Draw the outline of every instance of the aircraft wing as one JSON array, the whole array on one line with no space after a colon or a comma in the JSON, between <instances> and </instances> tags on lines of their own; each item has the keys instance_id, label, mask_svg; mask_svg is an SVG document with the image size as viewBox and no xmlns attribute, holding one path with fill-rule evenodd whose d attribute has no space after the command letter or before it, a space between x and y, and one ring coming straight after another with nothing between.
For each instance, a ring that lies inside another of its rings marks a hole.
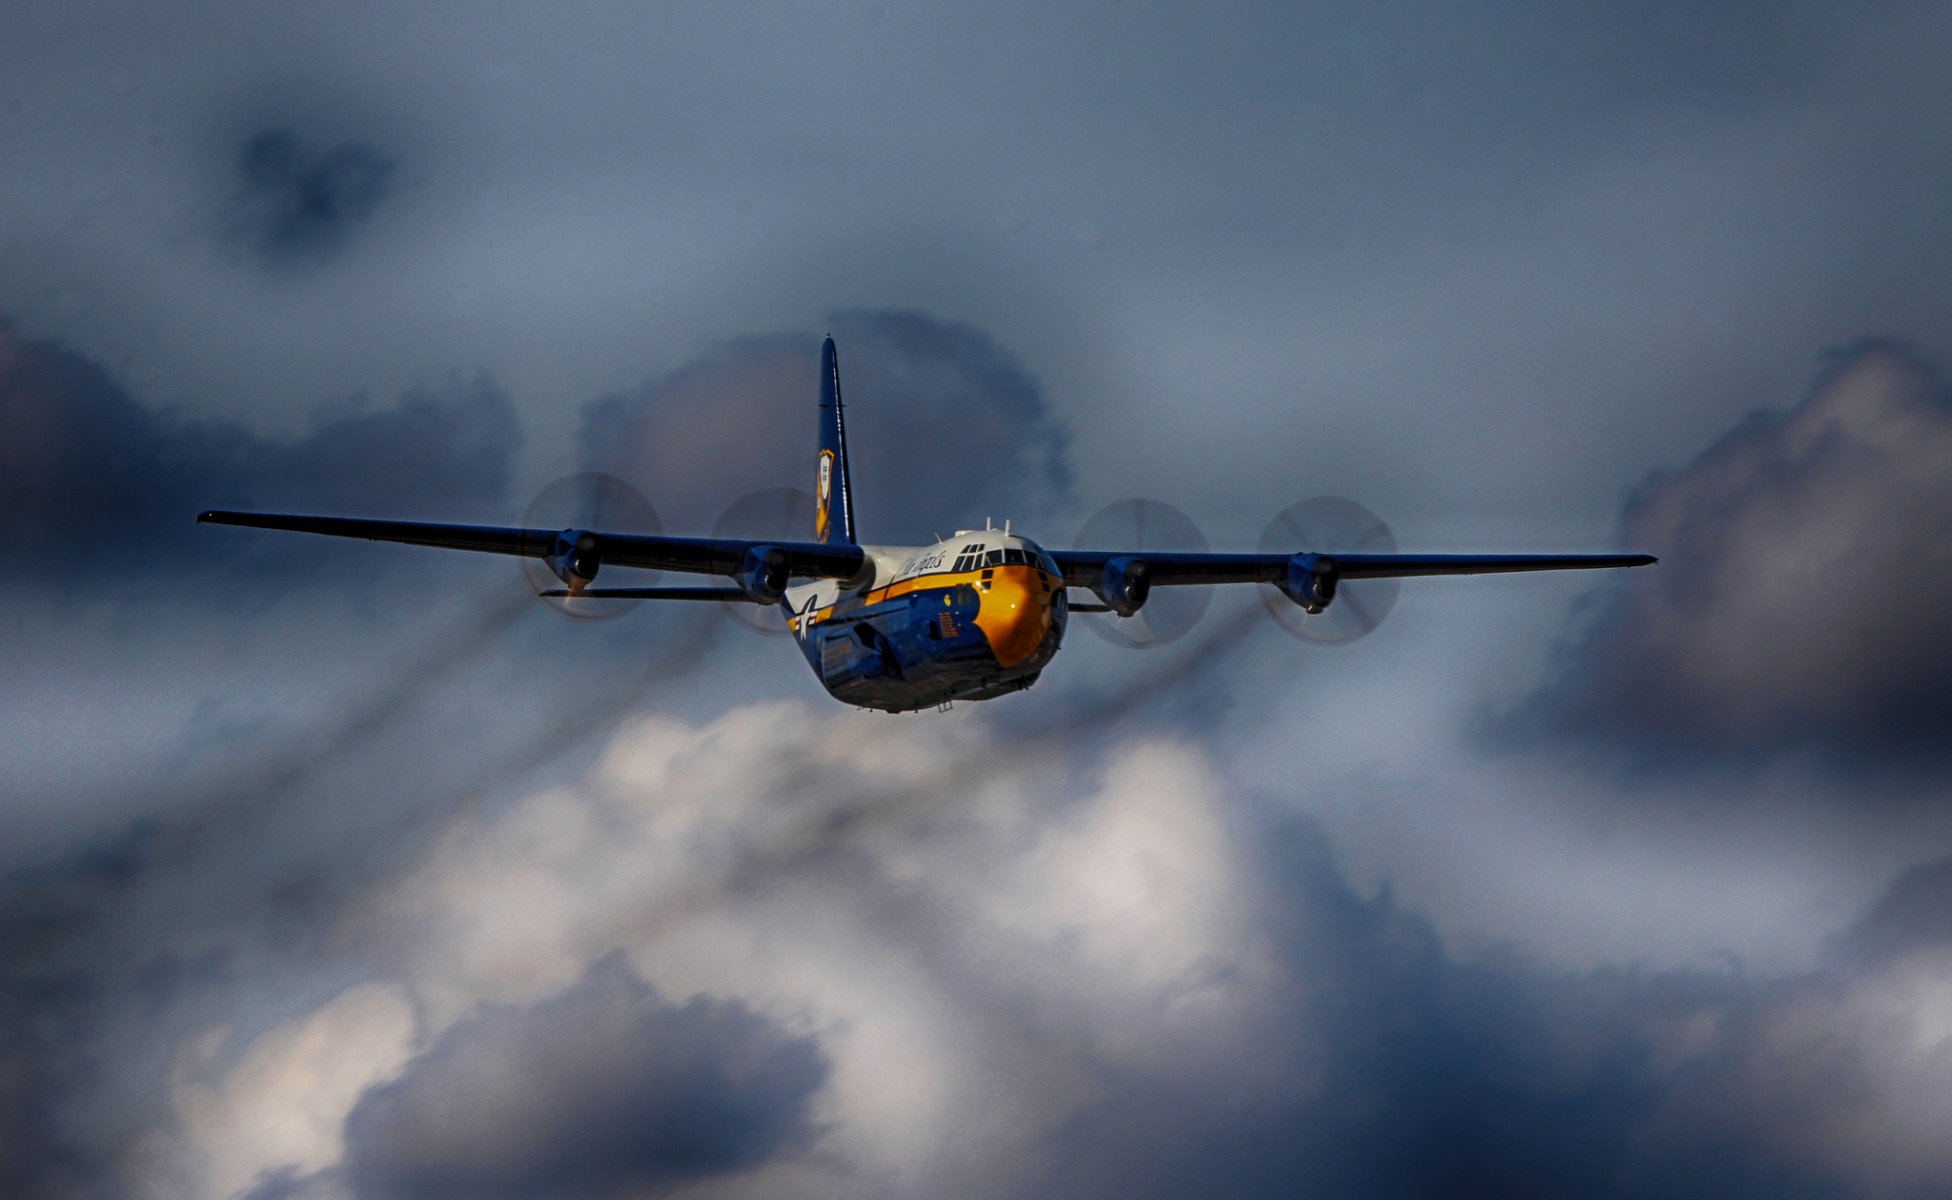
<instances>
[{"instance_id":1,"label":"aircraft wing","mask_svg":"<svg viewBox=\"0 0 1952 1200\"><path fill-rule=\"evenodd\" d=\"M1326 568L1343 580L1353 579L1500 573L1642 566L1658 561L1650 555L1439 555L1299 553L1294 555L1268 554L1171 553L1049 550L1069 586L1096 590L1104 582L1107 565L1117 559L1142 561L1153 586L1262 582L1279 585L1291 578L1291 568L1299 566L1303 572Z\"/></svg>"},{"instance_id":2,"label":"aircraft wing","mask_svg":"<svg viewBox=\"0 0 1952 1200\"><path fill-rule=\"evenodd\" d=\"M593 554L597 564L735 577L754 568L748 553L759 547L768 552L766 566L798 578L851 578L863 570L866 554L855 545L672 537L583 530L531 529L210 510L198 514L197 522L309 533L547 559L572 551L579 556ZM672 598L703 598L677 595L687 589L670 589ZM564 533L579 535L566 545Z\"/></svg>"}]
</instances>

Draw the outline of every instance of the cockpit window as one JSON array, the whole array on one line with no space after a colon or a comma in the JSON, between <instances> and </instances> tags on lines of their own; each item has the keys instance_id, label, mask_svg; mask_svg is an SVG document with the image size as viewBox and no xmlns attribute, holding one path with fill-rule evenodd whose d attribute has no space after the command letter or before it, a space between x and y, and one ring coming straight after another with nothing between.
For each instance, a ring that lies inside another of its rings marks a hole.
<instances>
[{"instance_id":1,"label":"cockpit window","mask_svg":"<svg viewBox=\"0 0 1952 1200\"><path fill-rule=\"evenodd\" d=\"M1007 548L1005 552L1005 565L1025 565L1023 550L1017 548Z\"/></svg>"},{"instance_id":2,"label":"cockpit window","mask_svg":"<svg viewBox=\"0 0 1952 1200\"><path fill-rule=\"evenodd\" d=\"M991 549L986 552L984 560L984 565L990 567L1002 565L1003 559L1003 551L1000 549Z\"/></svg>"}]
</instances>

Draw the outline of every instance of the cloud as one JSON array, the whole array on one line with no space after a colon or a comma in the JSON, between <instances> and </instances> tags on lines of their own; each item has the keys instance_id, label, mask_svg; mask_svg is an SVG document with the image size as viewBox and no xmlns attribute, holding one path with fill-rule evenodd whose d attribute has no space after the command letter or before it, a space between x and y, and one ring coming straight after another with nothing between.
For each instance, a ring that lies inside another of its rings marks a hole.
<instances>
[{"instance_id":1,"label":"cloud","mask_svg":"<svg viewBox=\"0 0 1952 1200\"><path fill-rule=\"evenodd\" d=\"M80 1193L82 1182L98 1174L97 1165L65 1135L48 1104L49 1097L77 1085L73 1060L60 1052L61 1005L76 999L72 994L27 996L25 988L9 988L10 995L0 1002L0 1190L11 1196L34 1197Z\"/></svg>"},{"instance_id":2,"label":"cloud","mask_svg":"<svg viewBox=\"0 0 1952 1200\"><path fill-rule=\"evenodd\" d=\"M50 341L18 340L0 326L0 555L14 584L30 579L38 587L144 571L150 584L159 575L260 554L293 562L330 553L323 539L240 538L236 532L196 528L192 518L203 508L230 507L377 515L477 513L500 501L520 439L509 398L485 375L450 377L441 387L417 387L386 408L353 399L314 407L307 432L292 439L271 439L224 421L186 419L139 402L96 361Z\"/></svg>"},{"instance_id":3,"label":"cloud","mask_svg":"<svg viewBox=\"0 0 1952 1200\"><path fill-rule=\"evenodd\" d=\"M279 266L320 263L335 257L358 228L367 223L391 191L397 164L377 147L350 142L328 148L307 140L289 128L267 128L247 138L239 148L236 165L243 189L233 201L228 219L232 238L269 264Z\"/></svg>"},{"instance_id":4,"label":"cloud","mask_svg":"<svg viewBox=\"0 0 1952 1200\"><path fill-rule=\"evenodd\" d=\"M396 987L370 983L352 988L301 1019L289 1022L260 1035L225 1069L213 1072L212 1065L222 1062L229 1038L221 1027L203 1030L191 1038L173 1089L173 1105L191 1150L191 1169L203 1194L228 1197L273 1169L317 1170L340 1160L342 1127L348 1112L370 1086L397 1073L409 1057L416 1026L411 1007Z\"/></svg>"},{"instance_id":5,"label":"cloud","mask_svg":"<svg viewBox=\"0 0 1952 1200\"><path fill-rule=\"evenodd\" d=\"M979 328L913 311L863 309L837 313L830 328L839 346L859 534L869 542L920 542L991 516L1022 515L1059 499L1069 486L1068 433L1023 365ZM736 338L670 374L595 401L586 411L580 437L584 465L630 479L652 499L670 532L708 531L721 512L747 491L784 485L813 490L819 336L778 334Z\"/></svg>"},{"instance_id":6,"label":"cloud","mask_svg":"<svg viewBox=\"0 0 1952 1200\"><path fill-rule=\"evenodd\" d=\"M1611 582L1589 607L1585 629L1558 651L1556 674L1497 727L1500 735L1528 745L1556 737L1621 753L1640 763L1752 759L1764 755L1804 751L1858 767L1943 759L1952 711L1952 627L1941 619L1952 599L1952 435L1952 397L1942 376L1906 346L1868 341L1838 355L1805 401L1792 410L1754 413L1685 466L1644 482L1626 507L1622 544L1661 556L1661 565Z\"/></svg>"},{"instance_id":7,"label":"cloud","mask_svg":"<svg viewBox=\"0 0 1952 1200\"><path fill-rule=\"evenodd\" d=\"M175 1042L175 1125L131 1153L8 1129L12 1144L64 1149L72 1162L118 1161L137 1195L221 1196L244 1186L259 1200L543 1195L585 1198L717 1179L739 1196L1279 1193L1303 1176L1338 1194L1910 1195L1952 1183L1940 1140L1952 1022L1952 928L1941 918L1952 862L1901 879L1814 969L1796 974L1545 968L1507 950L1461 956L1393 895L1352 890L1322 832L1286 798L1244 794L1199 745L1157 730L1092 726L1086 743L1037 744L977 718L901 723L768 703L700 722L650 715L619 730L592 771L511 804L449 815L443 836L380 887L368 882L302 961L366 981L319 998L247 1038L210 1022L264 988L264 971L191 996L199 1023L137 1026ZM28 1065L69 1070L93 1029L70 1027ZM50 1103L36 1081L0 1117ZM7 1021L16 1032L50 1021L53 1002ZM159 987L215 966L153 971Z\"/></svg>"},{"instance_id":8,"label":"cloud","mask_svg":"<svg viewBox=\"0 0 1952 1200\"><path fill-rule=\"evenodd\" d=\"M492 682L461 666L476 635L419 636L312 741L245 762L220 788L104 847L6 880L8 1007L0 1020L0 1140L46 1163L15 1189L34 1197L119 1172L135 1193L330 1200L356 1195L518 1194L545 1171L575 1197L683 1183L751 1195L1276 1193L1302 1176L1351 1195L1485 1188L1505 1194L1701 1194L1708 1187L1879 1195L1937 1186L1952 1172L1930 1140L1938 1104L1942 872L1908 879L1816 971L1779 979L1637 970L1551 971L1509 953L1462 957L1392 894L1359 895L1317 827L1287 811L1311 797L1245 793L1194 733L1152 719L1241 632L1218 618L1111 691L1082 684L1061 708L973 708L946 719L884 720L794 704L742 706L711 720L650 713L614 735L598 768L503 803L497 788L645 699L645 670L591 675L564 691L533 678L523 708L494 700L551 638L523 643ZM143 409L100 376L70 389L102 419L239 488L326 492L345 463L395 450L409 407L334 412L292 441L237 435L276 475L255 475L187 434L214 429ZM492 495L495 462L447 440L431 466L476 506ZM156 1113L140 1046L171 1050L174 1123L131 1148L128 1131ZM124 493L135 507L173 505L168 478L138 454ZM94 451L49 441L55 478L113 478ZM386 511L430 476L406 459L369 497L344 497ZM427 685L459 709L452 725L395 727ZM699 1123L660 1079L732 1099ZM679 637L650 664L682 672L702 659L703 638ZM158 580L184 571L177 559L131 545L126 560ZM533 1095L481 1083L499 1071L534 1077ZM1003 440L1020 462L1060 451ZM10 343L43 367L65 351ZM673 1045L708 1052L689 1076ZM586 1103L618 1119L568 1121ZM614 1058L578 1039L594 1029Z\"/></svg>"},{"instance_id":9,"label":"cloud","mask_svg":"<svg viewBox=\"0 0 1952 1200\"><path fill-rule=\"evenodd\" d=\"M488 1006L453 1025L395 1081L369 1090L346 1120L347 1175L358 1195L379 1200L442 1200L462 1197L591 1200L747 1169L809 1139L809 1104L826 1080L828 1066L813 1038L793 1035L738 1002L699 997L674 1006L637 978L619 955L597 962L574 987L526 1008Z\"/></svg>"},{"instance_id":10,"label":"cloud","mask_svg":"<svg viewBox=\"0 0 1952 1200\"><path fill-rule=\"evenodd\" d=\"M1930 1119L1905 1117L1903 1103L1937 1114L1952 930L1929 918L1952 867L1935 867L1901 884L1816 970L1771 980L1730 971L1554 970L1504 950L1466 959L1386 890L1369 898L1353 892L1320 830L1280 800L1240 794L1197 746L1133 729L1047 755L982 723L875 728L777 705L735 711L705 725L651 718L621 730L598 769L575 786L538 793L494 820L461 823L343 934L404 973L436 1019L484 997L526 1004L618 951L662 986L810 1013L833 1071L817 1153L836 1192L1113 1195L1278 1194L1300 1176L1342 1194L1891 1194L1952 1181ZM1867 950L1897 938L1903 955Z\"/></svg>"},{"instance_id":11,"label":"cloud","mask_svg":"<svg viewBox=\"0 0 1952 1200\"><path fill-rule=\"evenodd\" d=\"M1649 1133L1676 1159L1726 1164L1747 1159L1830 1180L1843 1194L1882 1197L1934 1195L1952 1187L1952 1154L1941 1135L1952 1115L1952 932L1944 921L1952 859L1925 865L1899 879L1859 925L1840 939L1820 969L1776 984L1696 1018L1700 1052L1663 1100Z\"/></svg>"}]
</instances>

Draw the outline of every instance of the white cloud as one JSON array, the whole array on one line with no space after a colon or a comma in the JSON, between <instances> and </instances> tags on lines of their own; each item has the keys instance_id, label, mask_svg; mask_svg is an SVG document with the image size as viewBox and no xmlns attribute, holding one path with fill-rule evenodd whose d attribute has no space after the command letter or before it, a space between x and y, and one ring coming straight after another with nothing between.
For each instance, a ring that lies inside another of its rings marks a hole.
<instances>
[{"instance_id":1,"label":"white cloud","mask_svg":"<svg viewBox=\"0 0 1952 1200\"><path fill-rule=\"evenodd\" d=\"M406 996L398 987L369 982L348 989L312 1013L276 1027L254 1039L231 1064L224 1061L229 1031L213 1028L190 1040L178 1064L173 1100L187 1152L186 1163L198 1197L221 1198L236 1194L262 1175L285 1168L305 1173L333 1165L343 1153L343 1121L365 1089L396 1074L413 1052L416 1019Z\"/></svg>"},{"instance_id":2,"label":"white cloud","mask_svg":"<svg viewBox=\"0 0 1952 1200\"><path fill-rule=\"evenodd\" d=\"M1224 790L1199 752L1183 742L1134 740L1107 747L1100 778L1077 782L1050 756L1015 753L975 721L885 722L788 703L742 707L700 726L654 716L626 725L585 780L536 793L494 818L464 821L354 918L355 937L376 940L438 1026L482 1001L525 1002L569 984L590 962L620 948L667 993L732 995L820 1031L832 1059L828 1144L871 1175L900 1186L925 1168L992 1178L1013 1155L1033 1162L1039 1141L1093 1087L1087 1056L1145 1071L1240 1053L1245 1001L1257 979L1251 922L1231 869Z\"/></svg>"},{"instance_id":3,"label":"white cloud","mask_svg":"<svg viewBox=\"0 0 1952 1200\"><path fill-rule=\"evenodd\" d=\"M1876 1198L1930 1194L1952 1176L1952 1148L1943 1135L1952 1121L1952 955L1943 944L1923 947L1861 975L1817 976L1785 989L1781 997L1759 1008L1752 1022L1725 1020L1705 1039L1725 1057L1705 1087L1681 1089L1684 1099L1668 1112L1665 1136L1679 1140L1733 1139L1757 1148L1764 1156L1805 1165L1851 1183L1852 1193Z\"/></svg>"}]
</instances>

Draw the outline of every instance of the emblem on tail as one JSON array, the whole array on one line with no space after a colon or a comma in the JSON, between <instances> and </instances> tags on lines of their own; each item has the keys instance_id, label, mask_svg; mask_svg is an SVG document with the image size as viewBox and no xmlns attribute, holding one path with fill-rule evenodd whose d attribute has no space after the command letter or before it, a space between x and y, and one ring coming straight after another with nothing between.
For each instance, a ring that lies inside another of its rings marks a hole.
<instances>
[{"instance_id":1,"label":"emblem on tail","mask_svg":"<svg viewBox=\"0 0 1952 1200\"><path fill-rule=\"evenodd\" d=\"M826 543L829 539L833 465L836 455L831 451L823 449L819 452L814 533L816 542Z\"/></svg>"}]
</instances>

